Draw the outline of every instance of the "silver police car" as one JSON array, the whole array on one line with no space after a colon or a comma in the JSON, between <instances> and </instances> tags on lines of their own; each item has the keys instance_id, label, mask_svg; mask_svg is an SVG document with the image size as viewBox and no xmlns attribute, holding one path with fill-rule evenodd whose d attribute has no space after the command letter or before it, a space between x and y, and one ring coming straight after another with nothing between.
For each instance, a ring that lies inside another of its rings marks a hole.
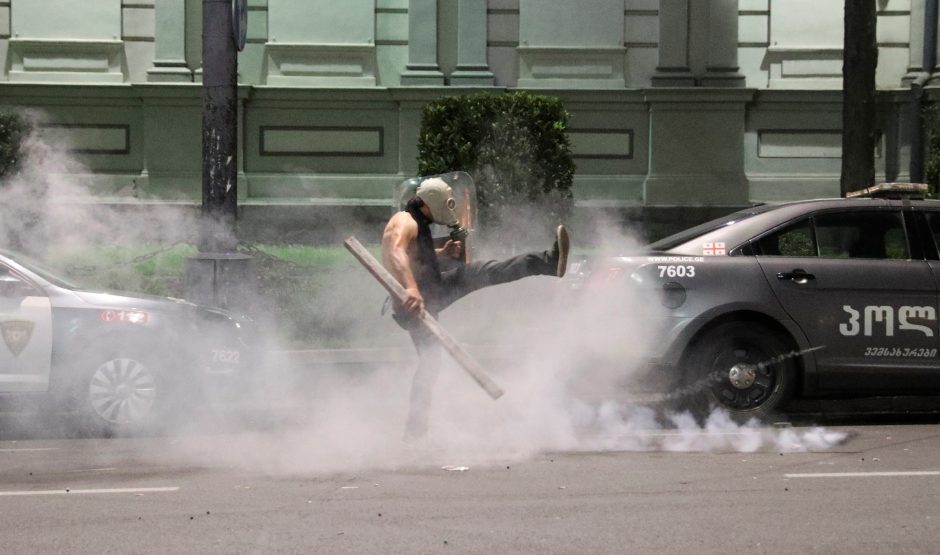
<instances>
[{"instance_id":1,"label":"silver police car","mask_svg":"<svg viewBox=\"0 0 940 555\"><path fill-rule=\"evenodd\" d=\"M250 320L228 312L169 298L84 290L21 254L0 250L0 401L36 401L36 405L78 414L74 422L87 432L110 434L141 431L159 423L161 419L213 398L227 399L246 387L251 373L251 359L258 353Z\"/></svg>"},{"instance_id":2,"label":"silver police car","mask_svg":"<svg viewBox=\"0 0 940 555\"><path fill-rule=\"evenodd\" d=\"M940 201L923 199L925 187L886 183L849 198L809 200L776 205L758 205L703 224L655 242L639 256L625 256L584 262L587 267L573 268L589 282L612 285L625 280L654 294L666 313L661 342L654 347L653 366L659 376L671 376L670 389L686 408L722 407L739 419L764 418L776 412L790 397L821 398L833 396L924 395L940 392L940 367L937 312L940 277Z\"/></svg>"}]
</instances>

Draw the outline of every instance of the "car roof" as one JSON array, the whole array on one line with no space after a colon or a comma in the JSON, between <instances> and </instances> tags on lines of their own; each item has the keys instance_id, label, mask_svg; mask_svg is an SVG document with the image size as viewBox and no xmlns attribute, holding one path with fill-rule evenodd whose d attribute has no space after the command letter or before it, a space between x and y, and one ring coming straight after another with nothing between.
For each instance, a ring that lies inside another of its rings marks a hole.
<instances>
[{"instance_id":1,"label":"car roof","mask_svg":"<svg viewBox=\"0 0 940 555\"><path fill-rule=\"evenodd\" d=\"M27 255L20 253L3 249L0 249L0 261L13 268L19 272L24 273L33 280L39 280L45 283L59 287L69 289L79 289L78 285L61 276L56 272L47 268L40 262L31 258Z\"/></svg>"},{"instance_id":2,"label":"car roof","mask_svg":"<svg viewBox=\"0 0 940 555\"><path fill-rule=\"evenodd\" d=\"M750 207L686 230L651 244L651 249L675 252L684 252L689 249L683 247L691 244L696 245L695 252L700 252L699 243L723 242L728 252L755 237L806 215L823 210L852 208L871 209L898 209L908 205L920 209L928 208L940 210L940 200L920 200L869 198L821 198L794 201L777 204L763 204Z\"/></svg>"}]
</instances>

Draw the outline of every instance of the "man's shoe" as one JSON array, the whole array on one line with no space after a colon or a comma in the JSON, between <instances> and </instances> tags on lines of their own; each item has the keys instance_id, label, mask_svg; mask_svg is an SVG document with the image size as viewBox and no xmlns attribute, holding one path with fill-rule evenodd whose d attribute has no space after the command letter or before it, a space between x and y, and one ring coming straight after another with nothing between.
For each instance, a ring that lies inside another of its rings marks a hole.
<instances>
[{"instance_id":1,"label":"man's shoe","mask_svg":"<svg viewBox=\"0 0 940 555\"><path fill-rule=\"evenodd\" d=\"M570 246L570 239L566 228L563 224L556 227L556 238L551 252L551 256L550 260L555 262L556 269L555 274L559 278L564 276L566 272L568 263L568 254Z\"/></svg>"}]
</instances>

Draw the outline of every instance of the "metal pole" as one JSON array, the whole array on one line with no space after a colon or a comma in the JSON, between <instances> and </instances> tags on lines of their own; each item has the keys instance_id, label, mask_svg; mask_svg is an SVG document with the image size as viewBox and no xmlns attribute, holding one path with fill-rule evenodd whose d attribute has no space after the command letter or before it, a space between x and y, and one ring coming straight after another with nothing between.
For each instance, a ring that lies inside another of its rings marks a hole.
<instances>
[{"instance_id":1,"label":"metal pole","mask_svg":"<svg viewBox=\"0 0 940 555\"><path fill-rule=\"evenodd\" d=\"M922 57L922 71L911 83L912 98L911 121L910 181L915 182L925 182L925 119L923 111L923 87L928 84L936 62L936 58L938 19L938 0L927 0L925 6L924 33Z\"/></svg>"},{"instance_id":2,"label":"metal pole","mask_svg":"<svg viewBox=\"0 0 940 555\"><path fill-rule=\"evenodd\" d=\"M233 252L237 245L234 230L237 196L237 52L232 23L232 0L203 0L203 137L202 201L203 224L199 247L200 252Z\"/></svg>"},{"instance_id":3,"label":"metal pole","mask_svg":"<svg viewBox=\"0 0 940 555\"><path fill-rule=\"evenodd\" d=\"M187 258L184 265L186 298L197 303L250 313L255 305L257 280L252 258L237 251L235 224L237 204L237 49L233 23L233 8L238 7L244 17L245 2L241 0L203 0L203 53L202 216L197 255ZM239 29L244 29L244 21L240 20Z\"/></svg>"}]
</instances>

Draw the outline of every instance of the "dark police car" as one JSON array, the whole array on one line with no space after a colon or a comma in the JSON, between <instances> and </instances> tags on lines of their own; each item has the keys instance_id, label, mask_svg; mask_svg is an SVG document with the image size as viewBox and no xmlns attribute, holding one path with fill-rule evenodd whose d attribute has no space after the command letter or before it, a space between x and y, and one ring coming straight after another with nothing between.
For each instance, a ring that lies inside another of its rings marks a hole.
<instances>
[{"instance_id":1,"label":"dark police car","mask_svg":"<svg viewBox=\"0 0 940 555\"><path fill-rule=\"evenodd\" d=\"M250 321L234 314L174 299L82 290L20 254L0 250L0 396L7 400L28 398L79 414L78 423L91 432L117 433L145 429L178 409L191 409L218 393L228 394L244 387L250 359L256 354L251 345Z\"/></svg>"},{"instance_id":2,"label":"dark police car","mask_svg":"<svg viewBox=\"0 0 940 555\"><path fill-rule=\"evenodd\" d=\"M656 370L678 378L674 386L685 393L687 407L721 406L740 419L768 416L792 396L808 397L890 395L923 395L940 393L940 367L937 312L940 277L940 201L922 199L926 187L884 183L852 198L812 200L752 207L706 223L653 243L644 254L585 262L587 268L572 268L586 277L584 286L605 282L608 286L626 281L656 295L665 313L661 341L652 357Z\"/></svg>"}]
</instances>

